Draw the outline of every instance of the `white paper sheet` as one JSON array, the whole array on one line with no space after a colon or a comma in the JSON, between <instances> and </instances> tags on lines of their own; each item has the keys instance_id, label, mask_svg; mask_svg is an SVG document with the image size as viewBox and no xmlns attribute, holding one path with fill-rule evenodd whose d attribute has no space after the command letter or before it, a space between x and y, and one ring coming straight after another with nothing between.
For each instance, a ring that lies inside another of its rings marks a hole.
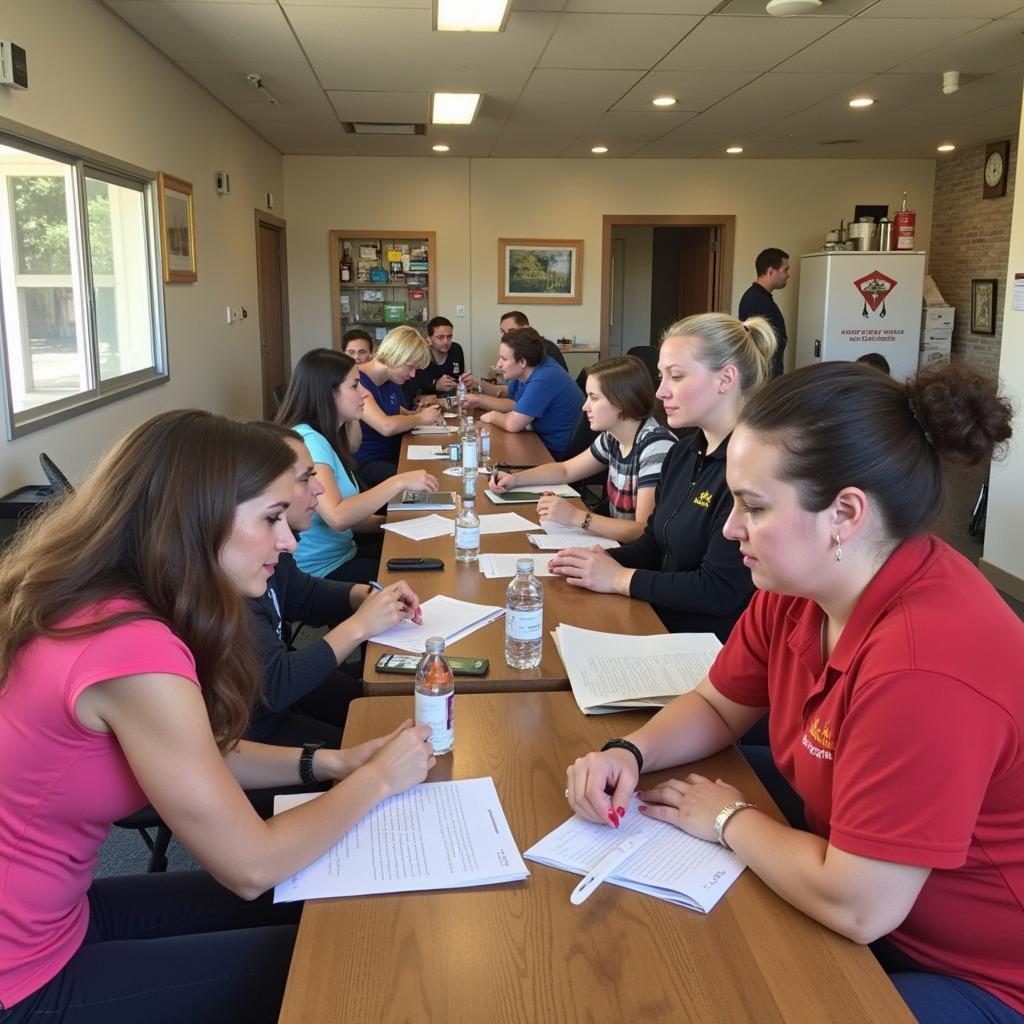
<instances>
[{"instance_id":1,"label":"white paper sheet","mask_svg":"<svg viewBox=\"0 0 1024 1024\"><path fill-rule=\"evenodd\" d=\"M718 844L697 839L667 823L647 818L637 810L638 802L634 797L618 829L588 822L577 816L572 817L525 852L525 858L584 876L629 835L649 834L647 841L608 877L607 882L635 890L695 910L708 913L744 870L744 865L735 855ZM600 899L600 893L595 893L590 900Z\"/></svg>"},{"instance_id":2,"label":"white paper sheet","mask_svg":"<svg viewBox=\"0 0 1024 1024\"><path fill-rule=\"evenodd\" d=\"M427 461L448 460L448 455L440 446L432 445L423 445L409 444L406 449L406 457L411 461Z\"/></svg>"},{"instance_id":3,"label":"white paper sheet","mask_svg":"<svg viewBox=\"0 0 1024 1024\"><path fill-rule=\"evenodd\" d=\"M562 624L558 628L558 647L577 704L584 713L601 713L606 709L636 706L662 706L678 695L693 689L705 677L722 645L712 633L668 634L633 636L599 632Z\"/></svg>"},{"instance_id":4,"label":"white paper sheet","mask_svg":"<svg viewBox=\"0 0 1024 1024\"><path fill-rule=\"evenodd\" d=\"M475 779L421 784L380 803L319 859L274 888L274 903L317 898L445 889L501 883L524 879L529 873L511 833L492 779ZM275 814L324 794L276 795L274 804Z\"/></svg>"},{"instance_id":5,"label":"white paper sheet","mask_svg":"<svg viewBox=\"0 0 1024 1024\"><path fill-rule=\"evenodd\" d=\"M479 515L481 535L488 535L512 532L522 532L536 529L536 524L517 513L496 513Z\"/></svg>"},{"instance_id":6,"label":"white paper sheet","mask_svg":"<svg viewBox=\"0 0 1024 1024\"><path fill-rule=\"evenodd\" d=\"M401 522L384 524L381 528L407 538L418 541L436 537L454 534L454 520L448 519L435 514L430 514Z\"/></svg>"},{"instance_id":7,"label":"white paper sheet","mask_svg":"<svg viewBox=\"0 0 1024 1024\"><path fill-rule=\"evenodd\" d=\"M444 475L453 476L464 476L461 465L457 467L453 466L443 470ZM478 474L485 475L490 472L482 467L478 467Z\"/></svg>"},{"instance_id":8,"label":"white paper sheet","mask_svg":"<svg viewBox=\"0 0 1024 1024\"><path fill-rule=\"evenodd\" d=\"M425 425L414 428L411 433L418 436L427 435L446 435L458 432L458 427L450 427L442 425Z\"/></svg>"},{"instance_id":9,"label":"white paper sheet","mask_svg":"<svg viewBox=\"0 0 1024 1024\"><path fill-rule=\"evenodd\" d=\"M480 570L486 578L491 579L512 577L516 575L516 561L521 558L530 558L534 563L534 572L536 576L553 576L548 567L549 562L555 554L525 553L523 554L480 554L479 559Z\"/></svg>"},{"instance_id":10,"label":"white paper sheet","mask_svg":"<svg viewBox=\"0 0 1024 1024\"><path fill-rule=\"evenodd\" d=\"M573 532L554 532L542 534L531 534L528 539L533 544L541 550L561 550L572 547L581 547L588 548L596 545L606 549L619 547L619 542L580 531Z\"/></svg>"},{"instance_id":11,"label":"white paper sheet","mask_svg":"<svg viewBox=\"0 0 1024 1024\"><path fill-rule=\"evenodd\" d=\"M528 493L538 499L545 493L549 493L570 499L579 498L579 494L568 484L557 485L518 487L511 488L509 493L518 494ZM505 494L498 494L485 487L484 493L494 504L521 504L526 503L515 499L508 499Z\"/></svg>"},{"instance_id":12,"label":"white paper sheet","mask_svg":"<svg viewBox=\"0 0 1024 1024\"><path fill-rule=\"evenodd\" d=\"M503 615L506 610L502 607L477 604L457 600L441 595L436 595L421 604L422 624L417 624L407 619L370 638L380 644L415 653L425 653L425 640L434 636L444 636L448 643L461 639Z\"/></svg>"}]
</instances>

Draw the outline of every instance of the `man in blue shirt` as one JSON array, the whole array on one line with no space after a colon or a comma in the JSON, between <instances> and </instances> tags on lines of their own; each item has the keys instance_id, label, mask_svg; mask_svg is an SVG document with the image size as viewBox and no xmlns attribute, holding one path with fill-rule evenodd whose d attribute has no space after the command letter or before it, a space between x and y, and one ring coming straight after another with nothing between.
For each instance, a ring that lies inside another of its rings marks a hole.
<instances>
[{"instance_id":1,"label":"man in blue shirt","mask_svg":"<svg viewBox=\"0 0 1024 1024\"><path fill-rule=\"evenodd\" d=\"M584 396L569 374L552 359L545 355L544 340L535 329L527 327L512 330L504 334L499 346L498 368L507 382L507 397L493 397L486 395L469 396L472 405L491 409L481 417L481 422L490 423L510 432L520 432L531 426L555 458L560 458L569 443L582 409Z\"/></svg>"},{"instance_id":2,"label":"man in blue shirt","mask_svg":"<svg viewBox=\"0 0 1024 1024\"><path fill-rule=\"evenodd\" d=\"M784 371L784 354L787 342L787 332L784 319L773 298L773 291L785 288L790 276L790 263L788 254L777 248L768 248L759 253L755 262L756 279L742 296L739 303L738 316L742 322L753 316L765 317L776 331L777 347L773 359L773 376L780 376Z\"/></svg>"}]
</instances>

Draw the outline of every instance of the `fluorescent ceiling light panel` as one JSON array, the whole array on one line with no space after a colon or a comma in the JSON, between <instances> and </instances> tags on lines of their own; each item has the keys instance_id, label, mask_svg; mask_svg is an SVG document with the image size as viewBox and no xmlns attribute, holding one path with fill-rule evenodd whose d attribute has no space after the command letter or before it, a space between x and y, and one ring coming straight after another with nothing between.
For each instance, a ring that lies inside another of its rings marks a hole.
<instances>
[{"instance_id":1,"label":"fluorescent ceiling light panel","mask_svg":"<svg viewBox=\"0 0 1024 1024\"><path fill-rule=\"evenodd\" d=\"M439 31L497 32L504 29L508 11L509 0L434 0L434 28Z\"/></svg>"},{"instance_id":2,"label":"fluorescent ceiling light panel","mask_svg":"<svg viewBox=\"0 0 1024 1024\"><path fill-rule=\"evenodd\" d=\"M437 124L458 124L467 125L472 123L477 111L482 95L478 93L434 93L432 123Z\"/></svg>"}]
</instances>

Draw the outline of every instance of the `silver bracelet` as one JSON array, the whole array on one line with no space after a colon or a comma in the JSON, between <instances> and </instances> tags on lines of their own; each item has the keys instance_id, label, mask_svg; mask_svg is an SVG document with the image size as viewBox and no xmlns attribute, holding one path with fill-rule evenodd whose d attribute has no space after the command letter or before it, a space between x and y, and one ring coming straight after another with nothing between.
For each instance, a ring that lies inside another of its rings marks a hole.
<instances>
[{"instance_id":1,"label":"silver bracelet","mask_svg":"<svg viewBox=\"0 0 1024 1024\"><path fill-rule=\"evenodd\" d=\"M726 841L724 835L725 826L737 812L749 808L757 809L755 804L743 801L736 801L726 805L718 814L715 819L713 828L715 840L724 848L731 851L732 849Z\"/></svg>"}]
</instances>

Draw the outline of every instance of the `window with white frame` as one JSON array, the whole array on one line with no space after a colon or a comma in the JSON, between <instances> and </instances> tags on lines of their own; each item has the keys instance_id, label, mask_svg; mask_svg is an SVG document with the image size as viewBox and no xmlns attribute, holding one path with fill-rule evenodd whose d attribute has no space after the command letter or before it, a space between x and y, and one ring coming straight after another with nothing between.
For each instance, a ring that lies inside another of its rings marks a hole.
<instances>
[{"instance_id":1,"label":"window with white frame","mask_svg":"<svg viewBox=\"0 0 1024 1024\"><path fill-rule=\"evenodd\" d=\"M11 437L167 378L154 240L152 181L0 134L0 320L8 433Z\"/></svg>"}]
</instances>

